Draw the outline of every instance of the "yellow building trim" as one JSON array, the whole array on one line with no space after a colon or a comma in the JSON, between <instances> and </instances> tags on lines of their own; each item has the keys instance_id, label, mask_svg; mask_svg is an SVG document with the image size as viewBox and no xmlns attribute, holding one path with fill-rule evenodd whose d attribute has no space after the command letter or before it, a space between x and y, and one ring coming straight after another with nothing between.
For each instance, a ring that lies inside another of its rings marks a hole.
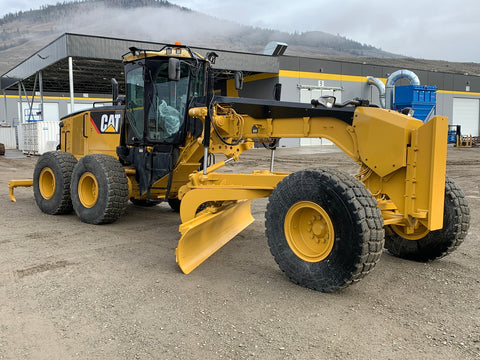
<instances>
[{"instance_id":1,"label":"yellow building trim","mask_svg":"<svg viewBox=\"0 0 480 360\"><path fill-rule=\"evenodd\" d=\"M74 97L74 100L77 101L110 101L113 99L109 98L102 98L78 97ZM70 97L63 97L47 96L42 97L45 99L54 100L70 100ZM7 98L14 98L18 99L18 95L6 95ZM36 100L41 98L39 96L35 96ZM21 96L23 97L21 98L26 100L26 96Z\"/></svg>"},{"instance_id":2,"label":"yellow building trim","mask_svg":"<svg viewBox=\"0 0 480 360\"><path fill-rule=\"evenodd\" d=\"M344 81L355 82L362 82L366 83L367 79L367 76L363 76L345 75L337 74L319 73L298 71L280 70L279 75L280 77L301 78L311 79L326 80ZM385 82L386 82L386 79L379 79Z\"/></svg>"},{"instance_id":3,"label":"yellow building trim","mask_svg":"<svg viewBox=\"0 0 480 360\"><path fill-rule=\"evenodd\" d=\"M280 77L301 78L313 79L326 80L345 81L356 82L366 82L366 76L361 76L345 75L335 74L319 73L296 71L280 70L279 75ZM467 95L480 96L480 92L453 91L451 90L437 90L437 93L451 94L458 95ZM385 85L387 78L379 78Z\"/></svg>"},{"instance_id":4,"label":"yellow building trim","mask_svg":"<svg viewBox=\"0 0 480 360\"><path fill-rule=\"evenodd\" d=\"M279 77L298 78L341 81L358 82L366 82L366 76L343 75L337 74L318 73L286 70L280 70L278 74L268 73L263 73L247 76L244 78L244 82L248 82L261 80ZM437 93L445 94L462 95L480 96L480 92L453 91L451 90L437 90ZM74 101L110 101L112 98L96 98L74 97ZM44 99L55 100L70 100L70 97L43 96ZM234 82L229 80L227 84L228 93L235 94L231 91L234 87ZM18 98L18 95L6 95L7 98ZM385 78L378 78L385 84L388 79ZM22 98L26 98L23 95ZM36 98L40 98L37 95Z\"/></svg>"},{"instance_id":5,"label":"yellow building trim","mask_svg":"<svg viewBox=\"0 0 480 360\"><path fill-rule=\"evenodd\" d=\"M238 90L236 90L235 85L235 80L233 79L228 79L226 83L226 89L227 93L226 95L230 97L239 97Z\"/></svg>"},{"instance_id":6,"label":"yellow building trim","mask_svg":"<svg viewBox=\"0 0 480 360\"><path fill-rule=\"evenodd\" d=\"M270 73L260 73L258 74L247 76L244 78L244 82L256 81L261 80L273 78L277 78L279 75L280 74Z\"/></svg>"},{"instance_id":7,"label":"yellow building trim","mask_svg":"<svg viewBox=\"0 0 480 360\"><path fill-rule=\"evenodd\" d=\"M475 92L457 91L441 90L437 90L437 93L451 94L458 95L467 95L480 96L480 94L479 92Z\"/></svg>"}]
</instances>

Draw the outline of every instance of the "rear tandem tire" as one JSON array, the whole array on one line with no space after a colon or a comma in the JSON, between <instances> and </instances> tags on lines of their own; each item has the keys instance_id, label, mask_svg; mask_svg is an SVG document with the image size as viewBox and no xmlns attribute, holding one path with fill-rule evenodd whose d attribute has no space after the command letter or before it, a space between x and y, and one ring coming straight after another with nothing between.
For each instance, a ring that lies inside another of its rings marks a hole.
<instances>
[{"instance_id":1,"label":"rear tandem tire","mask_svg":"<svg viewBox=\"0 0 480 360\"><path fill-rule=\"evenodd\" d=\"M178 213L180 212L181 202L182 201L177 198L169 198L168 201L168 203L173 211Z\"/></svg>"},{"instance_id":2,"label":"rear tandem tire","mask_svg":"<svg viewBox=\"0 0 480 360\"><path fill-rule=\"evenodd\" d=\"M428 232L421 238L410 239L403 237L399 230L391 226L387 227L385 242L385 248L394 256L414 261L425 262L441 258L451 253L462 243L468 232L470 221L470 211L464 194L460 188L456 185L452 179L446 178L445 189L443 228L438 230Z\"/></svg>"},{"instance_id":3,"label":"rear tandem tire","mask_svg":"<svg viewBox=\"0 0 480 360\"><path fill-rule=\"evenodd\" d=\"M121 164L118 160L111 156L103 154L93 154L82 157L75 167L72 176L71 190L73 207L77 215L82 222L93 224L102 224L114 222L125 212L127 206L129 193L127 177Z\"/></svg>"},{"instance_id":4,"label":"rear tandem tire","mask_svg":"<svg viewBox=\"0 0 480 360\"><path fill-rule=\"evenodd\" d=\"M130 202L136 206L141 207L152 207L157 205L161 203L162 201L163 200L156 201L158 200L140 199L130 198Z\"/></svg>"},{"instance_id":5,"label":"rear tandem tire","mask_svg":"<svg viewBox=\"0 0 480 360\"><path fill-rule=\"evenodd\" d=\"M293 173L280 182L271 194L266 212L266 233L271 252L282 271L295 283L318 291L329 292L345 287L363 277L373 269L380 258L384 242L384 231L382 214L376 205L376 201L362 183L351 176L337 170L324 168L307 170Z\"/></svg>"},{"instance_id":6,"label":"rear tandem tire","mask_svg":"<svg viewBox=\"0 0 480 360\"><path fill-rule=\"evenodd\" d=\"M70 186L72 172L77 162L76 158L72 154L61 151L53 151L44 153L40 156L35 166L33 177L33 187L34 195L37 205L42 212L53 215L70 213L73 210L71 201Z\"/></svg>"}]
</instances>

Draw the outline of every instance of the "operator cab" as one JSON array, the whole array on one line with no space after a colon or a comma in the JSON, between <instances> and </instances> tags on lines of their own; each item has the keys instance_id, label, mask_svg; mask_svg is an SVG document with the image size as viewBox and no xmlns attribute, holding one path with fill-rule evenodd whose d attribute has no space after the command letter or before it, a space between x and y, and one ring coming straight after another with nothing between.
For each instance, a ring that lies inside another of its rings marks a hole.
<instances>
[{"instance_id":1,"label":"operator cab","mask_svg":"<svg viewBox=\"0 0 480 360\"><path fill-rule=\"evenodd\" d=\"M117 154L124 165L134 167L141 194L149 200L153 184L169 174L169 185L165 188L167 199L172 176L179 152L178 147L184 145L188 128L188 108L192 100L204 96L205 90L205 76L206 60L195 54L187 47L176 44L167 45L158 51L142 50L135 48L130 48L130 52L124 55L123 59L125 66L126 86L125 115L120 138L120 145L117 149Z\"/></svg>"},{"instance_id":2,"label":"operator cab","mask_svg":"<svg viewBox=\"0 0 480 360\"><path fill-rule=\"evenodd\" d=\"M165 144L182 145L185 139L187 112L189 101L195 97L204 96L204 65L202 60L185 47L165 47L159 51L151 51L132 49L128 56L124 56L126 80L126 110L125 133L123 138L124 144L132 146Z\"/></svg>"}]
</instances>

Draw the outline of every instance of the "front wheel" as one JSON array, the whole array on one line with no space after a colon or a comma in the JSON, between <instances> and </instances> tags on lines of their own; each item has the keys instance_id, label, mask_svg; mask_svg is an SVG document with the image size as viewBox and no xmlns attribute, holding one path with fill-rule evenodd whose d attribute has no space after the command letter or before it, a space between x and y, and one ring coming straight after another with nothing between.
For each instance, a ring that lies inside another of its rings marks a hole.
<instances>
[{"instance_id":1,"label":"front wheel","mask_svg":"<svg viewBox=\"0 0 480 360\"><path fill-rule=\"evenodd\" d=\"M430 232L425 228L420 225L413 234L404 234L401 227L395 226L391 226L387 227L385 242L385 248L393 255L398 257L416 261L426 262L441 258L453 252L463 241L467 234L470 221L470 211L464 194L460 188L456 185L452 179L447 178L445 184L445 194L444 207L443 228Z\"/></svg>"},{"instance_id":2,"label":"front wheel","mask_svg":"<svg viewBox=\"0 0 480 360\"><path fill-rule=\"evenodd\" d=\"M374 199L362 183L342 172L332 169L314 169L293 173L280 182L270 196L266 214L266 233L271 252L279 266L292 281L308 288L325 292L329 292L342 288L363 277L373 269L381 256L384 240L383 219Z\"/></svg>"},{"instance_id":3,"label":"front wheel","mask_svg":"<svg viewBox=\"0 0 480 360\"><path fill-rule=\"evenodd\" d=\"M110 156L102 154L93 154L82 157L75 167L72 175L71 190L73 207L77 215L82 222L93 224L101 224L113 222L123 215L126 209L128 200L128 184L126 175L122 166L118 160Z\"/></svg>"}]
</instances>

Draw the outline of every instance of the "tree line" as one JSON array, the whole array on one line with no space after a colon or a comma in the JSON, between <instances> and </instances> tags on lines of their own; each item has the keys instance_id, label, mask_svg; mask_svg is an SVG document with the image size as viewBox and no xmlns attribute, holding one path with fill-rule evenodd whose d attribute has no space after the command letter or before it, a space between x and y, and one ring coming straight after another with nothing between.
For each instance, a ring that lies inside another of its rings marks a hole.
<instances>
[{"instance_id":1,"label":"tree line","mask_svg":"<svg viewBox=\"0 0 480 360\"><path fill-rule=\"evenodd\" d=\"M177 6L165 0L74 0L72 1L68 1L58 2L54 5L41 5L39 9L31 9L28 11L19 11L6 14L0 20L0 25L4 25L17 20L24 20L35 23L40 23L49 20L53 17L62 17L67 16L78 10L87 9L96 5L103 5L107 7L133 8L140 7L172 7Z\"/></svg>"}]
</instances>

